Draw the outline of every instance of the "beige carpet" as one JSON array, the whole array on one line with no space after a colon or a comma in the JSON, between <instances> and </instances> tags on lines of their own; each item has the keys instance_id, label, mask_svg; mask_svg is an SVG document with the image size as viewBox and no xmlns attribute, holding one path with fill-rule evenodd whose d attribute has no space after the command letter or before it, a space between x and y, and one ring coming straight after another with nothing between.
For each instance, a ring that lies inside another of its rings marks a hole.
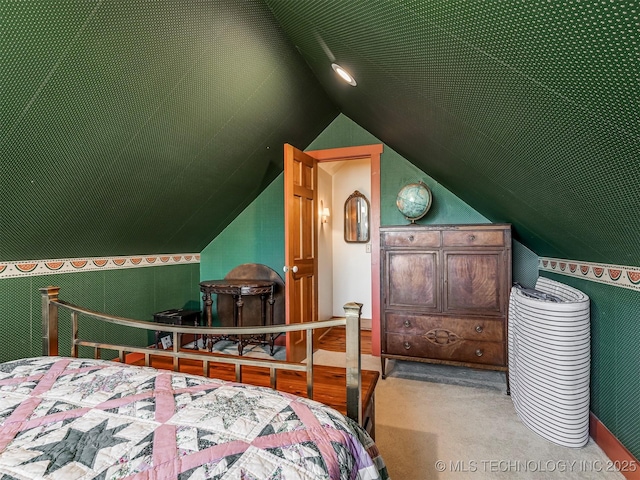
<instances>
[{"instance_id":1,"label":"beige carpet","mask_svg":"<svg viewBox=\"0 0 640 480\"><path fill-rule=\"evenodd\" d=\"M544 480L549 479L625 479L620 473L606 470L611 467L609 460L598 446L591 440L585 448L572 449L556 445L535 434L519 421L509 396L491 385L486 388L454 385L429 381L394 377L390 361L387 380L379 380L376 390L376 441L393 480L456 479L503 479L510 478ZM314 354L314 362L327 365L344 365L344 354L320 350ZM363 354L362 363L364 369L380 370L379 358ZM427 370L430 364L419 364Z\"/></svg>"}]
</instances>

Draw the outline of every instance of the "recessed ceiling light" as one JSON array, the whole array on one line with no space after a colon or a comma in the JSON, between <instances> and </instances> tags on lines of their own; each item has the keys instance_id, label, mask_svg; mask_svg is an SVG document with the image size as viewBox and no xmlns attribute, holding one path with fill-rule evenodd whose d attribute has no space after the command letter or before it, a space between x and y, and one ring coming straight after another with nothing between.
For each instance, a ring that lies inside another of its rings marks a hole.
<instances>
[{"instance_id":1,"label":"recessed ceiling light","mask_svg":"<svg viewBox=\"0 0 640 480\"><path fill-rule=\"evenodd\" d=\"M332 67L335 72L344 80L349 84L352 86L356 86L357 84L354 78L342 67L335 63L332 63Z\"/></svg>"}]
</instances>

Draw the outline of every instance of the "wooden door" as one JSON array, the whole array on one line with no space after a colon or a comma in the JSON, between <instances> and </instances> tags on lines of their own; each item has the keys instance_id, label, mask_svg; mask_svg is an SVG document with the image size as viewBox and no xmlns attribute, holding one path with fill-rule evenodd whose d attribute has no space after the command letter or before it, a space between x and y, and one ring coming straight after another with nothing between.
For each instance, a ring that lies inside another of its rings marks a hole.
<instances>
[{"instance_id":1,"label":"wooden door","mask_svg":"<svg viewBox=\"0 0 640 480\"><path fill-rule=\"evenodd\" d=\"M318 271L317 258L317 228L316 224L317 200L317 160L286 143L284 147L285 241L285 316L287 324L317 321L317 275ZM306 357L306 336L304 332L290 332L287 337L287 361L300 362Z\"/></svg>"}]
</instances>

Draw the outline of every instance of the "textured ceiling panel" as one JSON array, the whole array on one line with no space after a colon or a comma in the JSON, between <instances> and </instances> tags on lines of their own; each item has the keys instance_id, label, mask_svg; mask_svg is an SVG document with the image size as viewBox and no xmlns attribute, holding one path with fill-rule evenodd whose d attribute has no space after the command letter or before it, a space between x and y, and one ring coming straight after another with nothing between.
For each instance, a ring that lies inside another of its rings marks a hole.
<instances>
[{"instance_id":1,"label":"textured ceiling panel","mask_svg":"<svg viewBox=\"0 0 640 480\"><path fill-rule=\"evenodd\" d=\"M286 141L304 147L339 113L301 57L288 40L262 1L125 1L53 0L20 2L0 1L2 28L0 39L0 157L3 165L0 174L0 260L55 258L118 254L201 251L282 169L282 146Z\"/></svg>"},{"instance_id":2,"label":"textured ceiling panel","mask_svg":"<svg viewBox=\"0 0 640 480\"><path fill-rule=\"evenodd\" d=\"M489 218L514 223L516 237L540 255L637 265L640 257L640 215L640 126L639 7L636 1L598 1L570 0L551 2L436 0L326 0L315 2L288 0L266 0L276 17L341 111L400 153ZM334 61L348 69L359 84L354 88L340 82L329 66Z\"/></svg>"}]
</instances>

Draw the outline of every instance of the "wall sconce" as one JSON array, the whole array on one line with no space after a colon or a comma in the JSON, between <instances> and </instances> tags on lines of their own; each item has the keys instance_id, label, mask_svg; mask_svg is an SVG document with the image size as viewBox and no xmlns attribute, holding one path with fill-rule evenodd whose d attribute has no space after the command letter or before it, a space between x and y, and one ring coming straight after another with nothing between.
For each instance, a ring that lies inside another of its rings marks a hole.
<instances>
[{"instance_id":1,"label":"wall sconce","mask_svg":"<svg viewBox=\"0 0 640 480\"><path fill-rule=\"evenodd\" d=\"M325 207L322 211L321 218L322 223L327 223L328 221L328 217L330 216L330 212L329 208Z\"/></svg>"}]
</instances>

